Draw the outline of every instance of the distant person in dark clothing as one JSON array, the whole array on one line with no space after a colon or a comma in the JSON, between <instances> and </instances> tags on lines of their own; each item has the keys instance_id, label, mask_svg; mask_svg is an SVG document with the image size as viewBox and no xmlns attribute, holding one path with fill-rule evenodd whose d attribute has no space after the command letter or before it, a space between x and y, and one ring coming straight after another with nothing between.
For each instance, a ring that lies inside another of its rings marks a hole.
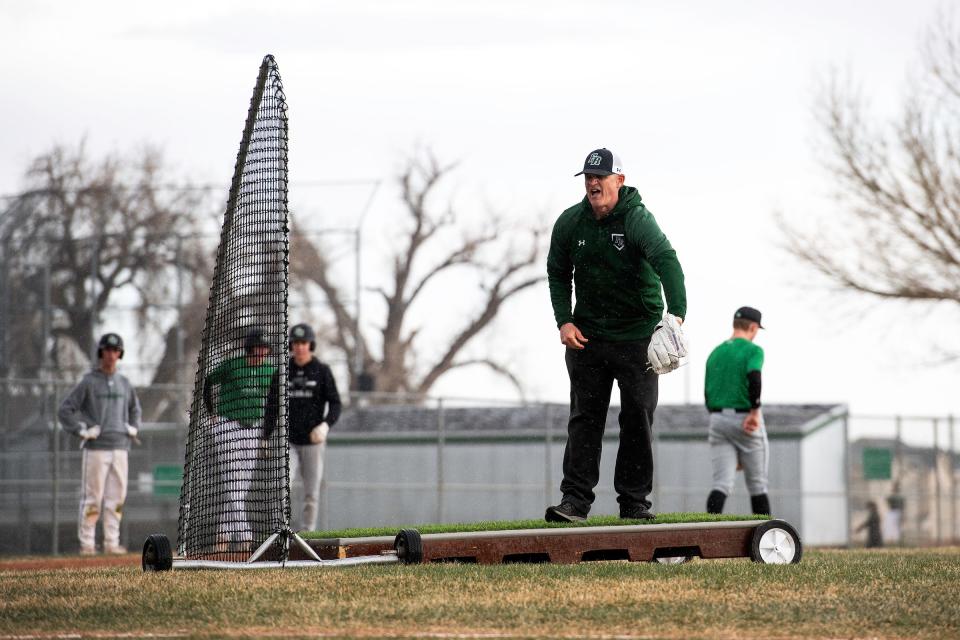
<instances>
[{"instance_id":1,"label":"distant person in dark clothing","mask_svg":"<svg viewBox=\"0 0 960 640\"><path fill-rule=\"evenodd\" d=\"M867 536L866 547L883 547L883 539L881 533L880 519L878 509L875 502L871 501L867 503L868 514L867 519L854 531L859 532L865 529L867 530Z\"/></svg>"},{"instance_id":2,"label":"distant person in dark clothing","mask_svg":"<svg viewBox=\"0 0 960 640\"><path fill-rule=\"evenodd\" d=\"M317 359L313 353L316 346L315 333L309 325L300 323L291 328L289 338L289 347L291 355L289 366L289 436L291 447L290 468L292 477L300 474L304 487L304 502L298 530L315 531L318 512L320 487L323 473L326 441L329 430L338 420L341 412L341 401L330 367Z\"/></svg>"},{"instance_id":3,"label":"distant person in dark clothing","mask_svg":"<svg viewBox=\"0 0 960 640\"><path fill-rule=\"evenodd\" d=\"M899 545L902 540L902 524L904 508L904 499L900 492L898 482L894 482L892 487L891 494L886 498L887 510L884 520L883 533L885 542L889 544Z\"/></svg>"}]
</instances>

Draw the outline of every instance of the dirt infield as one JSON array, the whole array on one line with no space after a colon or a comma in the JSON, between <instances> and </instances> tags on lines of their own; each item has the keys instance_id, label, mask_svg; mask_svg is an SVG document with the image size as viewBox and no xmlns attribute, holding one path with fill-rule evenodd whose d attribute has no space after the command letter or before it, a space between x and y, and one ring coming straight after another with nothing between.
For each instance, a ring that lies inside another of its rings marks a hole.
<instances>
[{"instance_id":1,"label":"dirt infield","mask_svg":"<svg viewBox=\"0 0 960 640\"><path fill-rule=\"evenodd\" d=\"M31 571L82 568L92 568L126 566L139 566L141 562L141 553L129 553L122 555L109 555L83 556L75 555L53 556L15 557L8 558L0 557L0 571Z\"/></svg>"}]
</instances>

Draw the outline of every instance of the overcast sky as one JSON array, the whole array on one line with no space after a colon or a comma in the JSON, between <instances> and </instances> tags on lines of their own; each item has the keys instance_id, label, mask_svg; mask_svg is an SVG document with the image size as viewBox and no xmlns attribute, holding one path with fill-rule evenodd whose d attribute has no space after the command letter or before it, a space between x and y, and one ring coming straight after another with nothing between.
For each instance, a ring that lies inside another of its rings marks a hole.
<instances>
[{"instance_id":1,"label":"overcast sky","mask_svg":"<svg viewBox=\"0 0 960 640\"><path fill-rule=\"evenodd\" d=\"M431 147L441 159L461 161L447 191L467 224L478 226L493 209L516 221L539 217L549 221L583 196L582 181L574 177L589 150L606 145L623 157L628 184L636 186L675 247L687 276L689 309L686 327L694 350L688 367L661 379L661 402L701 401L704 362L711 348L728 336L733 309L745 303L760 308L769 329L757 339L765 349L764 395L767 402L845 402L856 412L957 413L959 365L934 367L938 346L957 346L957 315L948 309L877 305L832 295L779 248L775 211L801 226L832 219L831 181L817 158L816 125L810 112L818 83L832 66L850 72L870 98L878 118L896 114L906 79L918 68L918 44L942 5L935 1L681 2L454 2L435 0L384 2L29 2L0 0L0 68L5 86L0 104L0 194L18 191L26 161L57 143L74 144L84 136L93 152L128 151L145 142L161 145L174 170L197 181L223 184L224 200L255 75L264 53L276 55L290 107L291 204L296 216L316 227L353 226L370 186L319 188L308 183L320 180L385 180L364 227L364 274L373 283L385 267L393 228L402 213L389 180L417 143ZM569 388L545 285L518 298L474 349L501 355L526 382L530 398L564 402ZM508 385L480 371L463 371L441 381L437 393L500 398L514 397ZM415 319L441 339L450 325L431 325L431 319L442 318L449 288ZM372 297L364 304L373 320L376 308Z\"/></svg>"}]
</instances>

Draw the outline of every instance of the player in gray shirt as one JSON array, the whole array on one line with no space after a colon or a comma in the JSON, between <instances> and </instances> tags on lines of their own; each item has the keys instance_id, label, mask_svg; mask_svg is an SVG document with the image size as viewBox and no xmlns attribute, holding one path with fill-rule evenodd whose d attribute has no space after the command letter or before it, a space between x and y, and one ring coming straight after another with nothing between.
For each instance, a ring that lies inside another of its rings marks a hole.
<instances>
[{"instance_id":1,"label":"player in gray shirt","mask_svg":"<svg viewBox=\"0 0 960 640\"><path fill-rule=\"evenodd\" d=\"M82 480L83 494L81 500L78 532L81 554L88 555L95 553L95 527L102 511L104 515L104 553L119 554L128 552L119 542L120 521L127 490L128 454L132 441L136 441L141 419L141 407L134 388L127 379L116 371L117 364L123 355L123 342L118 334L108 333L102 336L98 344L98 367L87 373L62 402L58 416L65 431L81 438L82 458Z\"/></svg>"}]
</instances>

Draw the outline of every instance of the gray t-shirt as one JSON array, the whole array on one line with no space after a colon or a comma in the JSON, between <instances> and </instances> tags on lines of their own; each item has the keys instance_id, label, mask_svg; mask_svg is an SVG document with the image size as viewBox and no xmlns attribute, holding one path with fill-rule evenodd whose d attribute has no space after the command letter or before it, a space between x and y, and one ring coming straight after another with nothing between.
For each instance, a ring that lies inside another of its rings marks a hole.
<instances>
[{"instance_id":1,"label":"gray t-shirt","mask_svg":"<svg viewBox=\"0 0 960 640\"><path fill-rule=\"evenodd\" d=\"M97 368L85 375L62 402L59 411L59 417L65 431L77 435L81 430L98 424L102 432L99 437L86 443L85 447L99 450L120 449L129 450L131 443L126 426L131 425L139 429L141 418L141 407L134 388L124 376L118 373L109 376Z\"/></svg>"}]
</instances>

